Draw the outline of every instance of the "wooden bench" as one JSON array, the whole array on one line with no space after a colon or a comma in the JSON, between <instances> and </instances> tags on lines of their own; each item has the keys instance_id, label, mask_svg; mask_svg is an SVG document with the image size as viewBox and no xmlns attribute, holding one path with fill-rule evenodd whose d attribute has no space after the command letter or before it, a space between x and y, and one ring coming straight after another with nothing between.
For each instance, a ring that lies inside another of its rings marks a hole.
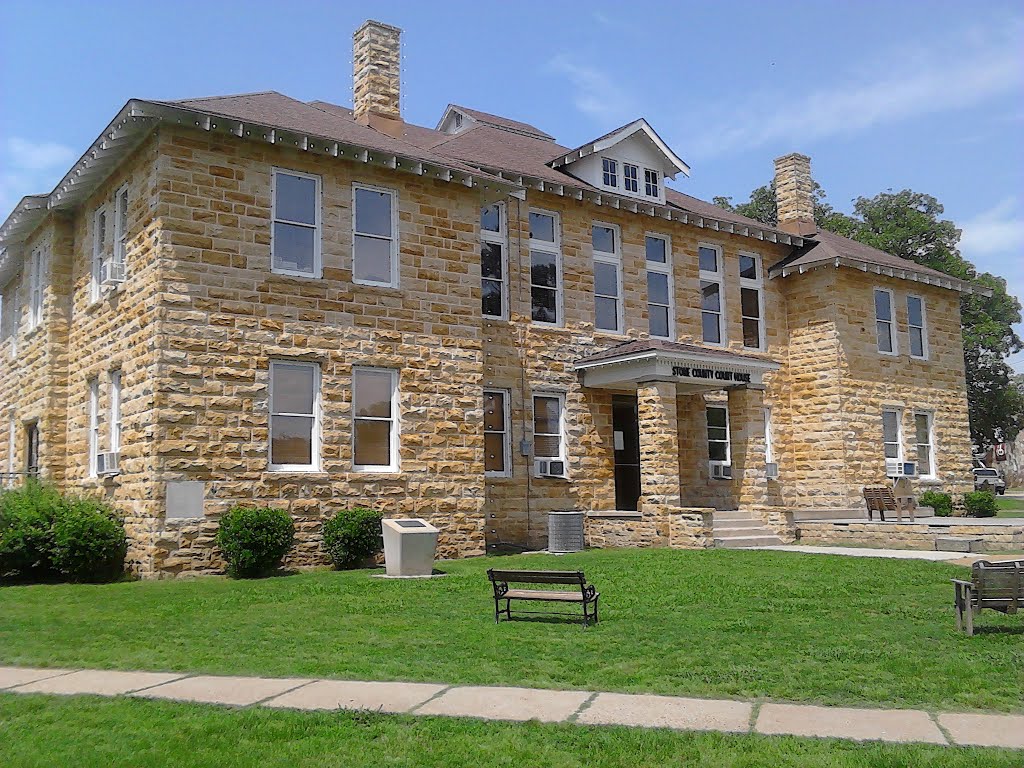
<instances>
[{"instance_id":1,"label":"wooden bench","mask_svg":"<svg viewBox=\"0 0 1024 768\"><path fill-rule=\"evenodd\" d=\"M973 617L983 609L992 609L1007 614L1016 614L1019 608L1024 607L1024 560L999 562L977 561L972 565L972 581L953 579L955 587L956 630L965 630L968 637L974 634Z\"/></svg>"},{"instance_id":2,"label":"wooden bench","mask_svg":"<svg viewBox=\"0 0 1024 768\"><path fill-rule=\"evenodd\" d=\"M885 486L867 486L862 489L867 508L869 521L872 521L872 512L878 512L881 520L886 521L885 512L895 512L897 516L897 522L902 522L904 512L907 512L911 523L915 522L914 511L914 502L912 498L904 497L895 497L892 489Z\"/></svg>"},{"instance_id":3,"label":"wooden bench","mask_svg":"<svg viewBox=\"0 0 1024 768\"><path fill-rule=\"evenodd\" d=\"M513 571L489 569L487 573L493 588L495 607L495 620L497 624L502 614L511 619L511 600L541 601L563 603L580 603L583 609L583 626L587 627L591 619L597 624L599 595L594 586L588 584L582 571L555 571L551 570L531 571ZM534 589L510 588L510 584L557 585L564 585L575 588L563 589ZM542 613L534 611L523 611L523 613ZM504 599L505 607L501 609L501 603ZM558 615L550 613L546 615Z\"/></svg>"}]
</instances>

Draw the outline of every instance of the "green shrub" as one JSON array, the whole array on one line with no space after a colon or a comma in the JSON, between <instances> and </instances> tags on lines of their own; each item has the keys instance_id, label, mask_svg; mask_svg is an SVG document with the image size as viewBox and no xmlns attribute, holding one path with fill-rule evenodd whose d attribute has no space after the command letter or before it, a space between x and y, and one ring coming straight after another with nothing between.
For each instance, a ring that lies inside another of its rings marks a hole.
<instances>
[{"instance_id":1,"label":"green shrub","mask_svg":"<svg viewBox=\"0 0 1024 768\"><path fill-rule=\"evenodd\" d=\"M124 527L102 504L86 499L68 499L57 515L53 528L52 563L54 570L72 581L99 581L113 579L123 575L127 543Z\"/></svg>"},{"instance_id":2,"label":"green shrub","mask_svg":"<svg viewBox=\"0 0 1024 768\"><path fill-rule=\"evenodd\" d=\"M987 517L995 517L998 508L996 502L995 495L988 491L974 491L964 494L964 504L967 516L980 518Z\"/></svg>"},{"instance_id":3,"label":"green shrub","mask_svg":"<svg viewBox=\"0 0 1024 768\"><path fill-rule=\"evenodd\" d=\"M921 506L925 506L932 507L936 516L951 516L953 507L951 494L930 490L921 494L918 501Z\"/></svg>"},{"instance_id":4,"label":"green shrub","mask_svg":"<svg viewBox=\"0 0 1024 768\"><path fill-rule=\"evenodd\" d=\"M341 569L354 567L381 549L381 521L383 517L381 512L365 508L356 508L339 512L324 524L323 533L324 546L335 567Z\"/></svg>"},{"instance_id":5,"label":"green shrub","mask_svg":"<svg viewBox=\"0 0 1024 768\"><path fill-rule=\"evenodd\" d=\"M237 506L231 509L221 518L216 541L227 561L229 574L236 577L251 577L264 575L276 569L291 547L294 539L294 522L286 510Z\"/></svg>"}]
</instances>

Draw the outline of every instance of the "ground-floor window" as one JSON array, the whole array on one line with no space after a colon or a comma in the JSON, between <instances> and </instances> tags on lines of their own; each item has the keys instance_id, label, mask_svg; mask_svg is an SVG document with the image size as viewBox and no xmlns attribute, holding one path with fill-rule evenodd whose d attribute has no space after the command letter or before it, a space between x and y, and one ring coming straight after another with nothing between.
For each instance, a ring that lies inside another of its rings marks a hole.
<instances>
[{"instance_id":1,"label":"ground-floor window","mask_svg":"<svg viewBox=\"0 0 1024 768\"><path fill-rule=\"evenodd\" d=\"M728 408L724 406L707 406L706 411L708 442L708 452L712 477L727 477L731 475L728 469L731 463L731 449L729 433Z\"/></svg>"},{"instance_id":2,"label":"ground-floor window","mask_svg":"<svg viewBox=\"0 0 1024 768\"><path fill-rule=\"evenodd\" d=\"M319 468L319 433L320 368L316 363L272 361L270 365L270 470L311 471Z\"/></svg>"},{"instance_id":3,"label":"ground-floor window","mask_svg":"<svg viewBox=\"0 0 1024 768\"><path fill-rule=\"evenodd\" d=\"M917 412L914 416L916 445L917 449L918 475L925 477L934 477L936 473L934 459L933 417L931 413L925 412Z\"/></svg>"},{"instance_id":4,"label":"ground-floor window","mask_svg":"<svg viewBox=\"0 0 1024 768\"><path fill-rule=\"evenodd\" d=\"M484 390L484 424L485 474L492 476L508 476L510 472L510 441L508 403L509 399L507 390Z\"/></svg>"},{"instance_id":5,"label":"ground-floor window","mask_svg":"<svg viewBox=\"0 0 1024 768\"><path fill-rule=\"evenodd\" d=\"M30 475L34 476L38 474L40 468L39 459L39 431L38 422L34 421L26 425L26 472Z\"/></svg>"},{"instance_id":6,"label":"ground-floor window","mask_svg":"<svg viewBox=\"0 0 1024 768\"><path fill-rule=\"evenodd\" d=\"M566 475L564 425L564 399L562 395L554 394L534 395L533 401L534 417L534 440L535 474L542 476L562 476Z\"/></svg>"},{"instance_id":7,"label":"ground-floor window","mask_svg":"<svg viewBox=\"0 0 1024 768\"><path fill-rule=\"evenodd\" d=\"M902 431L901 424L901 411L894 409L886 409L882 411L884 456L886 460L887 472L896 467L903 462Z\"/></svg>"},{"instance_id":8,"label":"ground-floor window","mask_svg":"<svg viewBox=\"0 0 1024 768\"><path fill-rule=\"evenodd\" d=\"M88 452L88 470L91 477L97 476L97 459L99 447L99 380L95 378L88 381L89 397Z\"/></svg>"},{"instance_id":9,"label":"ground-floor window","mask_svg":"<svg viewBox=\"0 0 1024 768\"><path fill-rule=\"evenodd\" d=\"M766 406L763 410L763 415L765 435L765 460L767 464L772 464L776 462L774 450L774 437L773 432L772 409Z\"/></svg>"},{"instance_id":10,"label":"ground-floor window","mask_svg":"<svg viewBox=\"0 0 1024 768\"><path fill-rule=\"evenodd\" d=\"M376 368L354 368L353 373L353 467L357 471L398 472L398 432L399 428L397 403L398 383L398 371Z\"/></svg>"}]
</instances>

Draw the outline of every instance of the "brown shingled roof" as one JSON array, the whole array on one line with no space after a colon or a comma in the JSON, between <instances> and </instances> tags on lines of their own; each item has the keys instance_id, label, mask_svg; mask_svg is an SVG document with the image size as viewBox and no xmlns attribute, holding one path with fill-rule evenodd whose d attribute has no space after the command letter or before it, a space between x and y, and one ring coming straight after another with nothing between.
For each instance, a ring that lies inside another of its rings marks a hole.
<instances>
[{"instance_id":1,"label":"brown shingled roof","mask_svg":"<svg viewBox=\"0 0 1024 768\"><path fill-rule=\"evenodd\" d=\"M554 141L554 137L529 124L454 104L450 104L449 107L464 113L480 123L533 136L537 138Z\"/></svg>"}]
</instances>

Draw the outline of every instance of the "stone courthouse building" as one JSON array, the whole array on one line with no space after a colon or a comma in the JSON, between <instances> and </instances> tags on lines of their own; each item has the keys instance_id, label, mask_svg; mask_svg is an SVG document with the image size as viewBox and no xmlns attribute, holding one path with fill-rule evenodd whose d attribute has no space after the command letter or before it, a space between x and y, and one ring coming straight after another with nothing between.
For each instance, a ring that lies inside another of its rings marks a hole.
<instances>
[{"instance_id":1,"label":"stone courthouse building","mask_svg":"<svg viewBox=\"0 0 1024 768\"><path fill-rule=\"evenodd\" d=\"M946 275L814 228L810 160L796 153L775 160L780 225L771 228L667 187L690 169L643 118L577 147L563 146L539 127L450 104L434 129L406 123L400 110L399 29L369 21L354 34L354 107L300 101L275 92L169 101L130 100L51 193L25 197L0 227L0 471L38 474L68 491L102 496L126 517L132 567L144 576L219 569L213 541L218 515L235 503L281 506L293 514L299 533L293 563L320 563L319 526L340 509L366 504L393 515L424 517L441 527L441 556L480 555L492 548L544 546L548 511L584 510L589 545L711 546L722 521L742 522L750 541L790 537L792 515L862 509L862 487L905 472L915 485L961 493L972 486L959 298L972 288Z\"/></svg>"}]
</instances>

